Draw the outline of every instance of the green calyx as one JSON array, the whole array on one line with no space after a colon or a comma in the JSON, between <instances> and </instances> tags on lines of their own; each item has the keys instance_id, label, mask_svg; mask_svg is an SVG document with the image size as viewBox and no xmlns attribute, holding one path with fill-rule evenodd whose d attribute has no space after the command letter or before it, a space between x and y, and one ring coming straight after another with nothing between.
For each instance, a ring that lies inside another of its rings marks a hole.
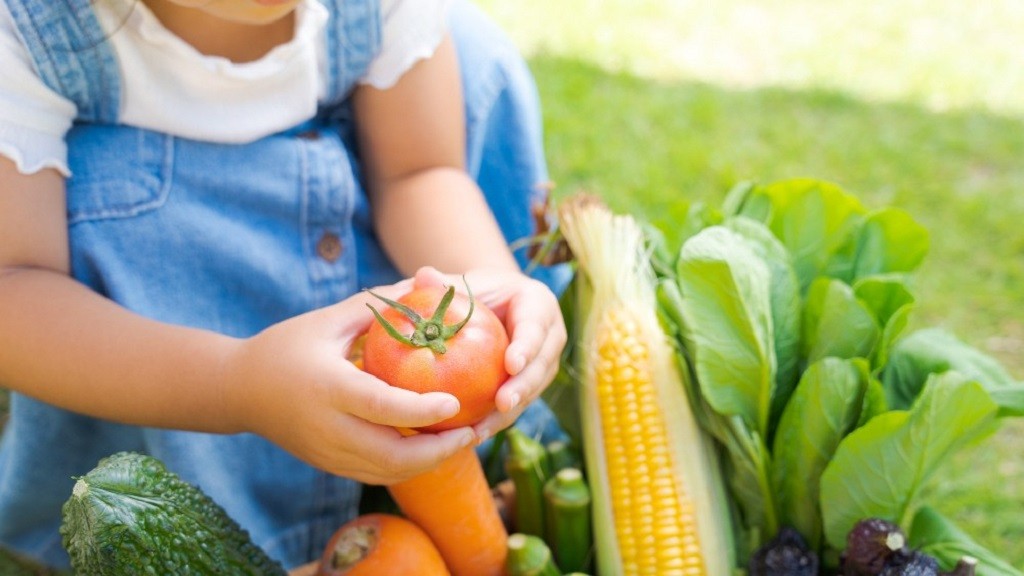
<instances>
[{"instance_id":1,"label":"green calyx","mask_svg":"<svg viewBox=\"0 0 1024 576\"><path fill-rule=\"evenodd\" d=\"M414 329L413 333L407 336L402 334L375 308L367 303L377 320L390 336L403 343L415 347L429 347L434 353L443 354L447 349L445 343L464 327L474 312L474 300L468 284L463 277L469 299L469 309L465 318L457 323L450 325L445 325L443 321L446 312L454 298L454 286L449 286L440 302L430 318L424 318L410 307L367 290L372 295L392 308L397 310L403 314L413 323Z\"/></svg>"}]
</instances>

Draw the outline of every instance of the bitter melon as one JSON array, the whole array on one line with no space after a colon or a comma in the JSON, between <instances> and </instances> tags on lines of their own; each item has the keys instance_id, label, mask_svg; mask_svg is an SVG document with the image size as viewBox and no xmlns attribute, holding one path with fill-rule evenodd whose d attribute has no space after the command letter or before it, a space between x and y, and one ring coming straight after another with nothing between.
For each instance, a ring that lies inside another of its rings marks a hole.
<instances>
[{"instance_id":1,"label":"bitter melon","mask_svg":"<svg viewBox=\"0 0 1024 576\"><path fill-rule=\"evenodd\" d=\"M169 470L157 458L136 453L123 452L105 458L91 471L77 480L70 498L63 506L62 543L69 554L75 574L97 576L194 575L287 576L284 568L253 543L249 535L216 503L198 488L186 482Z\"/></svg>"}]
</instances>

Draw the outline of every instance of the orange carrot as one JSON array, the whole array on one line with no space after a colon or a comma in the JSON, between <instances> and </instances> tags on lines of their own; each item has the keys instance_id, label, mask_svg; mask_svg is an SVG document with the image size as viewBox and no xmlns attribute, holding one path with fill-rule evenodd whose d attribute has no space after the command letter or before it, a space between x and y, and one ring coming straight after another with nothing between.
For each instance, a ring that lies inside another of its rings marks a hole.
<instances>
[{"instance_id":1,"label":"orange carrot","mask_svg":"<svg viewBox=\"0 0 1024 576\"><path fill-rule=\"evenodd\" d=\"M439 550L453 576L501 576L504 572L508 535L494 501L481 464L473 447L465 447L433 470L387 488L403 513L426 532Z\"/></svg>"},{"instance_id":2,"label":"orange carrot","mask_svg":"<svg viewBox=\"0 0 1024 576\"><path fill-rule=\"evenodd\" d=\"M451 576L437 548L425 533L416 524L398 516L386 514L367 514L358 517L339 528L332 537L324 551L317 576L405 576L411 574L422 576Z\"/></svg>"}]
</instances>

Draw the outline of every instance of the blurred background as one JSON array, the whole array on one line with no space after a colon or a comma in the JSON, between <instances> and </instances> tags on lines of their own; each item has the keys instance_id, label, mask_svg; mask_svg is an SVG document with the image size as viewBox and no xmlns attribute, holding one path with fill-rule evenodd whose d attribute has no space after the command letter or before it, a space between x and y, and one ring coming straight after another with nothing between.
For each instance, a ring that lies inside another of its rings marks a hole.
<instances>
[{"instance_id":1,"label":"blurred background","mask_svg":"<svg viewBox=\"0 0 1024 576\"><path fill-rule=\"evenodd\" d=\"M670 230L693 201L717 204L732 185L743 180L772 181L802 176L830 180L859 197L868 209L892 205L906 210L931 231L931 250L916 278L916 326L944 326L968 343L1000 360L1015 378L1024 380L1024 41L1024 0L992 0L980 3L945 0L910 0L876 3L847 0L478 0L525 53L536 77L544 107L547 151L556 197L584 190L602 195L616 210L633 212ZM955 456L929 498L979 541L1024 569L1024 450L1024 422L1008 420L996 436Z\"/></svg>"}]
</instances>

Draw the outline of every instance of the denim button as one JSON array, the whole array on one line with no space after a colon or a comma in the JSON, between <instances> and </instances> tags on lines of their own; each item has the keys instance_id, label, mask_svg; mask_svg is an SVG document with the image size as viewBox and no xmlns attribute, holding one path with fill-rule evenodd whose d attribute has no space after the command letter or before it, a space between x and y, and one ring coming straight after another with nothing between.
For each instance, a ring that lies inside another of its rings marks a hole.
<instances>
[{"instance_id":1,"label":"denim button","mask_svg":"<svg viewBox=\"0 0 1024 576\"><path fill-rule=\"evenodd\" d=\"M330 232L325 232L318 241L316 248L318 255L325 260L332 263L338 260L341 256L343 247L339 237L335 234Z\"/></svg>"},{"instance_id":2,"label":"denim button","mask_svg":"<svg viewBox=\"0 0 1024 576\"><path fill-rule=\"evenodd\" d=\"M320 136L319 132L315 130L309 130L298 133L297 136L298 138L306 140L317 140Z\"/></svg>"}]
</instances>

